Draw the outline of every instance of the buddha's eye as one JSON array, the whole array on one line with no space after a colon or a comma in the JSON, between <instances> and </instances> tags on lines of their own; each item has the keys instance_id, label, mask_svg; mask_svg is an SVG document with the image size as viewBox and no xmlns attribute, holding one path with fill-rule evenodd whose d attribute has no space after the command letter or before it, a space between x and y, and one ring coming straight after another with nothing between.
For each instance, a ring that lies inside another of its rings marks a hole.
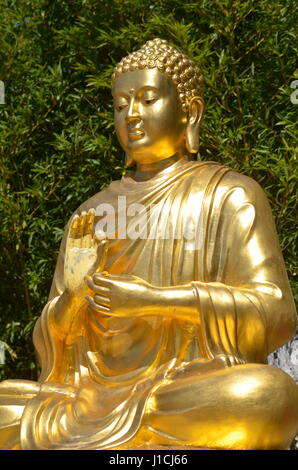
<instances>
[{"instance_id":1,"label":"buddha's eye","mask_svg":"<svg viewBox=\"0 0 298 470\"><path fill-rule=\"evenodd\" d=\"M114 102L116 110L119 112L123 111L128 105L128 102L126 98L121 96L120 97L116 97L115 102Z\"/></svg>"},{"instance_id":2,"label":"buddha's eye","mask_svg":"<svg viewBox=\"0 0 298 470\"><path fill-rule=\"evenodd\" d=\"M141 95L141 100L144 105L151 105L155 103L159 98L159 94L156 90L150 89L145 89Z\"/></svg>"},{"instance_id":3,"label":"buddha's eye","mask_svg":"<svg viewBox=\"0 0 298 470\"><path fill-rule=\"evenodd\" d=\"M116 108L118 112L120 112L127 107L127 104L123 104L125 103L116 105Z\"/></svg>"},{"instance_id":4,"label":"buddha's eye","mask_svg":"<svg viewBox=\"0 0 298 470\"><path fill-rule=\"evenodd\" d=\"M156 97L151 97L153 98L149 97L151 98L143 98L143 102L147 105L148 105L152 104L156 102L158 98Z\"/></svg>"}]
</instances>

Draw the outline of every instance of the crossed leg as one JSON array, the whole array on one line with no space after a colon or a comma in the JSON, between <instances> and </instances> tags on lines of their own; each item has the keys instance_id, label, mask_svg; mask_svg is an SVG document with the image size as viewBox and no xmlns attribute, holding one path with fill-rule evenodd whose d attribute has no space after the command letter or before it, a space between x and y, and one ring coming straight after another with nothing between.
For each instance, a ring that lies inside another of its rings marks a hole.
<instances>
[{"instance_id":1,"label":"crossed leg","mask_svg":"<svg viewBox=\"0 0 298 470\"><path fill-rule=\"evenodd\" d=\"M40 384L39 383L27 380L7 380L0 383L0 449L5 450L20 449L20 423L24 408L29 399L33 398L38 392L40 388Z\"/></svg>"},{"instance_id":2,"label":"crossed leg","mask_svg":"<svg viewBox=\"0 0 298 470\"><path fill-rule=\"evenodd\" d=\"M231 449L287 449L295 436L298 426L298 388L295 382L284 372L274 367L257 364L246 364L183 379L178 379L164 386L160 386L148 401L141 427L134 438L117 449L152 448L170 447L175 448L189 447L194 448ZM8 380L0 383L0 449L20 449L20 423L25 404L39 392L40 384L36 382L15 380Z\"/></svg>"},{"instance_id":3,"label":"crossed leg","mask_svg":"<svg viewBox=\"0 0 298 470\"><path fill-rule=\"evenodd\" d=\"M143 424L143 436L150 445L183 446L224 449L287 449L295 436L298 426L298 388L296 384L286 373L272 366L256 364L246 364L232 367L201 376L178 380L165 386L161 386L149 400Z\"/></svg>"}]
</instances>

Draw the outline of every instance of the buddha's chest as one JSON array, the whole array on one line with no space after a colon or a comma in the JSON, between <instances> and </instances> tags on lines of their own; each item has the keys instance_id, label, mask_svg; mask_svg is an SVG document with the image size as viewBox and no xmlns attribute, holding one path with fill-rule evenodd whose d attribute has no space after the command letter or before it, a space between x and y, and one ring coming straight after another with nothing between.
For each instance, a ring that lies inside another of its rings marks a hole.
<instances>
[{"instance_id":1,"label":"buddha's chest","mask_svg":"<svg viewBox=\"0 0 298 470\"><path fill-rule=\"evenodd\" d=\"M112 274L133 274L157 286L165 286L183 284L199 279L198 261L204 242L204 228L203 191L195 190L172 191L162 197L149 199L143 204L124 199L124 196L119 196L116 202L106 211L98 206L96 215L103 214L97 221L95 230L103 232L108 235L109 243L108 256L105 269Z\"/></svg>"}]
</instances>

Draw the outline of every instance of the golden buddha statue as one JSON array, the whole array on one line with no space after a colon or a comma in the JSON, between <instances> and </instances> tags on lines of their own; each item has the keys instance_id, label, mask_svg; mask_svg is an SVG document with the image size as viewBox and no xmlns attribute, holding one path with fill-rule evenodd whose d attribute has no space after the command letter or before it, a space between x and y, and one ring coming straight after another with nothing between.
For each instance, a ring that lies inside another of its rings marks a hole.
<instances>
[{"instance_id":1,"label":"golden buddha statue","mask_svg":"<svg viewBox=\"0 0 298 470\"><path fill-rule=\"evenodd\" d=\"M41 365L39 381L9 380L0 383L0 449L196 449L288 449L295 435L298 424L298 389L296 383L284 372L267 364L267 355L289 340L295 333L296 313L269 205L263 191L255 181L215 162L190 161L190 154L198 152L200 127L204 109L201 72L194 62L162 40L154 39L121 61L116 68L112 81L117 137L126 153L128 165L136 165L135 171L126 175L82 204L69 220L62 242L49 299L34 329L34 342Z\"/></svg>"}]
</instances>

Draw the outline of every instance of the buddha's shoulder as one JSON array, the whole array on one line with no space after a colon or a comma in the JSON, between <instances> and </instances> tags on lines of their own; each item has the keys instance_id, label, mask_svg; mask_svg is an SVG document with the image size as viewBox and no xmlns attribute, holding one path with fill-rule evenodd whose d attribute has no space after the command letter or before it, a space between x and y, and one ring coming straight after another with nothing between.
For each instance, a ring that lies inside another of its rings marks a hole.
<instances>
[{"instance_id":1,"label":"buddha's shoulder","mask_svg":"<svg viewBox=\"0 0 298 470\"><path fill-rule=\"evenodd\" d=\"M251 177L239 172L231 167L220 164L212 161L213 162L206 162L196 163L193 165L197 168L194 170L200 172L200 168L205 167L208 174L208 178L206 178L206 184L214 187L219 192L223 193L227 191L238 191L238 194L243 193L244 196L250 199L254 199L257 197L264 197L265 193L259 183Z\"/></svg>"},{"instance_id":2,"label":"buddha's shoulder","mask_svg":"<svg viewBox=\"0 0 298 470\"><path fill-rule=\"evenodd\" d=\"M227 171L222 180L221 185L226 188L237 191L242 193L244 198L249 199L247 200L255 201L259 199L266 199L265 192L261 186L256 180L249 176L239 172L229 167L229 171Z\"/></svg>"}]
</instances>

